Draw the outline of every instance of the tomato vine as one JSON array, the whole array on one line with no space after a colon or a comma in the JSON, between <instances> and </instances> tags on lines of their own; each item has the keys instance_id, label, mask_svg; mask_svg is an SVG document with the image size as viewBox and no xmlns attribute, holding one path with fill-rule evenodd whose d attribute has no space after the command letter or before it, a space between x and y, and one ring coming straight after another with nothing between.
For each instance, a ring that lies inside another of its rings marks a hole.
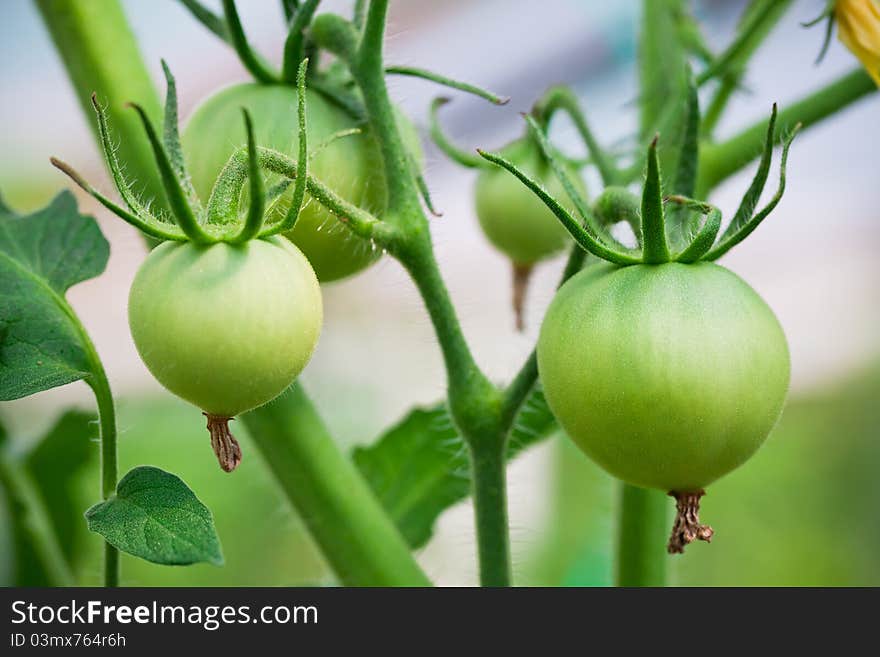
<instances>
[{"instance_id":1,"label":"tomato vine","mask_svg":"<svg viewBox=\"0 0 880 657\"><path fill-rule=\"evenodd\" d=\"M177 128L176 87L167 65L165 121L161 135L152 124L158 108L150 85L125 89L122 73L134 72L143 83L143 67L117 6L103 15L56 12L46 0L37 1L80 94L91 92L96 129L124 208L96 190L63 161L52 162L109 210L154 239L185 243L194 248L237 247L293 229L307 193L358 238L399 260L418 288L435 331L446 369L448 411L469 453L481 584L501 587L511 584L506 488L507 441L528 398L535 393L541 367L540 344L506 387L491 382L473 356L435 258L428 220L433 208L418 162L406 139L386 85L389 74L413 76L501 104L505 97L421 68L387 65L383 53L389 0L357 1L352 18L317 13L318 0L284 6L289 29L279 72L250 45L233 0L223 0L223 16L215 15L194 0L181 1L207 28L232 45L255 80L264 85L297 85L297 153L284 153L259 144L251 114L243 113L247 143L230 155L207 199L200 199L189 178ZM771 118L718 143L709 139L751 56L791 3L755 2L729 45L717 55L703 42L680 1L645 0L641 52L640 145L628 163L603 148L572 91L554 86L533 106L523 139L546 166L541 179L504 152L465 153L444 136L435 115L446 99L433 103L431 132L441 149L462 164L509 177L542 202L574 241L561 281L574 289L587 258L607 260L617 272L696 267L719 269L709 264L748 236L774 210L784 191L787 153L799 124L808 127L875 90L864 71L850 73L806 98L771 114ZM298 383L274 401L243 416L275 474L304 516L341 580L350 584L428 584L395 527L351 464L338 452ZM353 203L313 173L307 141L306 87L346 111L354 125L328 138L346 140L365 126L379 153L387 201L380 211ZM632 485L655 485L655 481L624 473L618 552L618 583L631 585L664 583L664 556L656 550L657 532L666 529L666 500ZM716 185L754 160L761 153L757 171L727 229L721 230L721 211L704 200ZM117 488L112 403L108 386L94 386L101 416L104 457L103 492L109 498ZM547 135L552 118L561 112L571 117L588 155L575 163L554 150ZM703 480L678 492L679 515L673 547L710 534L696 521L697 487ZM587 164L596 168L605 188L590 205L572 167ZM779 188L768 204L755 211L768 176L774 146L782 144ZM123 164L158 197L163 191L168 207L153 211L132 193ZM100 45L106 32L115 32L126 44L126 52L91 58L83 43ZM119 93L128 93L144 139L119 112ZM634 230L637 246L625 246L609 228L624 221ZM106 582L114 585L118 576L117 550L108 542ZM578 422L565 418L555 390L549 404L574 439ZM707 111L700 115L698 87L718 82ZM271 221L267 206L285 194L291 198L282 218ZM126 147L117 157L109 130L117 130ZM264 189L263 175L269 173L283 179L277 188ZM321 69L320 54L331 53L337 60ZM695 75L687 65L693 55L703 66ZM268 434L281 428L282 438L274 442ZM629 188L642 181L640 198Z\"/></svg>"}]
</instances>

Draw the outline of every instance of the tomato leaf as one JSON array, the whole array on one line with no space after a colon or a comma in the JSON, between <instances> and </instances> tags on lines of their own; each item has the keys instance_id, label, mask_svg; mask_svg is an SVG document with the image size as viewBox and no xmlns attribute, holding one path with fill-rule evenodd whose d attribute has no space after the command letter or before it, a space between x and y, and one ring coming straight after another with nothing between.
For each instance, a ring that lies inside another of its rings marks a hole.
<instances>
[{"instance_id":1,"label":"tomato leaf","mask_svg":"<svg viewBox=\"0 0 880 657\"><path fill-rule=\"evenodd\" d=\"M355 448L352 459L408 542L413 548L421 547L430 539L436 519L445 510L469 495L471 486L467 448L454 426L445 404L415 409L370 446ZM511 434L508 450L508 459L512 459L524 449L550 435L557 428L541 390L536 390L527 400Z\"/></svg>"},{"instance_id":2,"label":"tomato leaf","mask_svg":"<svg viewBox=\"0 0 880 657\"><path fill-rule=\"evenodd\" d=\"M112 545L122 551L154 563L168 565L187 565L200 562L222 565L223 559L211 512L179 477L152 466L139 466L128 472L118 484L116 495L90 508L85 515L90 530L101 535Z\"/></svg>"},{"instance_id":3,"label":"tomato leaf","mask_svg":"<svg viewBox=\"0 0 880 657\"><path fill-rule=\"evenodd\" d=\"M91 371L86 339L78 320L63 295L72 285L96 276L104 271L109 255L109 246L93 218L79 214L73 194L65 191L59 194L47 207L25 217L0 204L0 301L0 401L12 400L88 377Z\"/></svg>"},{"instance_id":4,"label":"tomato leaf","mask_svg":"<svg viewBox=\"0 0 880 657\"><path fill-rule=\"evenodd\" d=\"M467 496L469 489L468 460L464 445L453 426L444 404L430 408L413 410L399 423L382 436L373 446L356 448L353 455L354 462L373 489L409 544L414 547L424 545L430 537L435 519L445 509Z\"/></svg>"}]
</instances>

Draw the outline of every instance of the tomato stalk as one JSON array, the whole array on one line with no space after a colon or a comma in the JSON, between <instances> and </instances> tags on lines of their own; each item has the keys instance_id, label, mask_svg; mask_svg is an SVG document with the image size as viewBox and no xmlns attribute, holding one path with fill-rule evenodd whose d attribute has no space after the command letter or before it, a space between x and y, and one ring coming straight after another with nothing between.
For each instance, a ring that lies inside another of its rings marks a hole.
<instances>
[{"instance_id":1,"label":"tomato stalk","mask_svg":"<svg viewBox=\"0 0 880 657\"><path fill-rule=\"evenodd\" d=\"M616 564L615 585L624 587L645 586L664 586L666 582L666 554L663 548L668 531L668 497L661 491L641 488L621 483L618 506L618 524L616 540Z\"/></svg>"},{"instance_id":2,"label":"tomato stalk","mask_svg":"<svg viewBox=\"0 0 880 657\"><path fill-rule=\"evenodd\" d=\"M401 535L353 464L339 449L299 383L295 384L269 404L243 415L241 419L282 488L291 501L341 582L351 586L429 586L430 582L418 565Z\"/></svg>"},{"instance_id":3,"label":"tomato stalk","mask_svg":"<svg viewBox=\"0 0 880 657\"><path fill-rule=\"evenodd\" d=\"M847 106L878 90L877 86L863 69L857 69L843 76L804 98L779 110L776 130L774 134L774 143L782 143L787 130L799 123L807 128L837 113ZM697 198L704 198L710 190L754 160L765 140L766 122L759 121L722 143L703 145L696 194Z\"/></svg>"},{"instance_id":4,"label":"tomato stalk","mask_svg":"<svg viewBox=\"0 0 880 657\"><path fill-rule=\"evenodd\" d=\"M119 158L125 162L127 171L138 183L145 197L155 199L160 205L164 203L163 191L150 147L136 115L123 106L128 101L137 101L150 117L159 117L161 113L160 102L119 0L95 0L88 2L69 2L62 0L35 0L35 4L47 28L75 90L75 94L96 137L99 129L96 115L92 110L90 95L97 92L115 126Z\"/></svg>"},{"instance_id":5,"label":"tomato stalk","mask_svg":"<svg viewBox=\"0 0 880 657\"><path fill-rule=\"evenodd\" d=\"M85 348L90 371L85 380L92 390L96 400L98 416L100 449L101 496L104 501L115 495L118 476L117 428L113 395L103 365L91 340L78 318L71 312L70 318L76 329ZM119 550L105 541L104 560L104 585L109 588L118 586L120 577Z\"/></svg>"},{"instance_id":6,"label":"tomato stalk","mask_svg":"<svg viewBox=\"0 0 880 657\"><path fill-rule=\"evenodd\" d=\"M738 28L736 40L714 62L724 57L724 66L715 66L715 72L719 74L720 80L704 115L701 127L702 135L708 137L712 134L730 99L739 86L749 60L793 3L793 0L758 0L751 3L745 11Z\"/></svg>"},{"instance_id":7,"label":"tomato stalk","mask_svg":"<svg viewBox=\"0 0 880 657\"><path fill-rule=\"evenodd\" d=\"M502 417L502 393L488 379L476 363L461 329L456 312L434 257L426 215L422 209L420 191L396 123L386 84L383 60L383 46L388 0L370 0L366 11L362 35L354 48L352 43L353 27L341 18L326 16L321 30L313 30L313 36L321 45L346 61L362 93L368 121L377 138L388 183L389 201L387 213L380 224L388 224L390 235L385 241L376 240L404 265L422 296L438 338L446 367L450 410L457 427L468 444L472 458L473 488L481 584L503 586L510 583L509 545L506 490L503 480L505 448L513 418Z\"/></svg>"},{"instance_id":8,"label":"tomato stalk","mask_svg":"<svg viewBox=\"0 0 880 657\"><path fill-rule=\"evenodd\" d=\"M509 531L508 526L505 453L507 444L506 434L496 431L488 440L482 443L470 441L471 466L473 483L472 491L478 537L478 552L480 568L480 579L483 586L505 587L511 585L510 551L508 535Z\"/></svg>"}]
</instances>

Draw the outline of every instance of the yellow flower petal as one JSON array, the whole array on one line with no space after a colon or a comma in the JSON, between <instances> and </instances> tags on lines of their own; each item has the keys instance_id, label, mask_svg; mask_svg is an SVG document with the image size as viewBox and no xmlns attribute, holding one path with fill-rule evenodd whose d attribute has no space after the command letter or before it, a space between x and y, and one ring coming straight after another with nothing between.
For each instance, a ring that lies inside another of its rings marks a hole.
<instances>
[{"instance_id":1,"label":"yellow flower petal","mask_svg":"<svg viewBox=\"0 0 880 657\"><path fill-rule=\"evenodd\" d=\"M834 10L838 28L838 36L841 42L859 59L875 82L880 86L880 2L876 0L837 0Z\"/></svg>"}]
</instances>

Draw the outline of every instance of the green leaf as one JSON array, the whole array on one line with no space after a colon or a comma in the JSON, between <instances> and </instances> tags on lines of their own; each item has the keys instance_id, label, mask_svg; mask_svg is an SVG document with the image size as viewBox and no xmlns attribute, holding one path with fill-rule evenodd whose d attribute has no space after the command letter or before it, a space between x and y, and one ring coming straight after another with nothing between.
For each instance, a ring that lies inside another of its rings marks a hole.
<instances>
[{"instance_id":1,"label":"green leaf","mask_svg":"<svg viewBox=\"0 0 880 657\"><path fill-rule=\"evenodd\" d=\"M16 399L87 377L92 370L89 340L64 297L66 290L76 283L95 277L104 271L109 254L109 246L93 218L79 214L73 194L65 191L61 193L46 207L30 215L21 216L4 207L0 207L0 305L0 401Z\"/></svg>"},{"instance_id":2,"label":"green leaf","mask_svg":"<svg viewBox=\"0 0 880 657\"><path fill-rule=\"evenodd\" d=\"M168 565L187 565L200 562L222 565L223 559L211 512L195 495L179 477L152 466L139 466L128 472L118 484L116 495L90 508L85 515L90 530L101 535L112 545L122 551L154 563Z\"/></svg>"},{"instance_id":3,"label":"green leaf","mask_svg":"<svg viewBox=\"0 0 880 657\"><path fill-rule=\"evenodd\" d=\"M412 548L422 547L431 538L434 523L441 512L470 495L471 486L467 448L455 429L445 404L439 404L430 408L415 409L370 446L356 448L353 455L355 464L372 488ZM527 400L511 434L508 450L508 459L512 459L524 449L550 435L557 427L541 391L536 390Z\"/></svg>"}]
</instances>

